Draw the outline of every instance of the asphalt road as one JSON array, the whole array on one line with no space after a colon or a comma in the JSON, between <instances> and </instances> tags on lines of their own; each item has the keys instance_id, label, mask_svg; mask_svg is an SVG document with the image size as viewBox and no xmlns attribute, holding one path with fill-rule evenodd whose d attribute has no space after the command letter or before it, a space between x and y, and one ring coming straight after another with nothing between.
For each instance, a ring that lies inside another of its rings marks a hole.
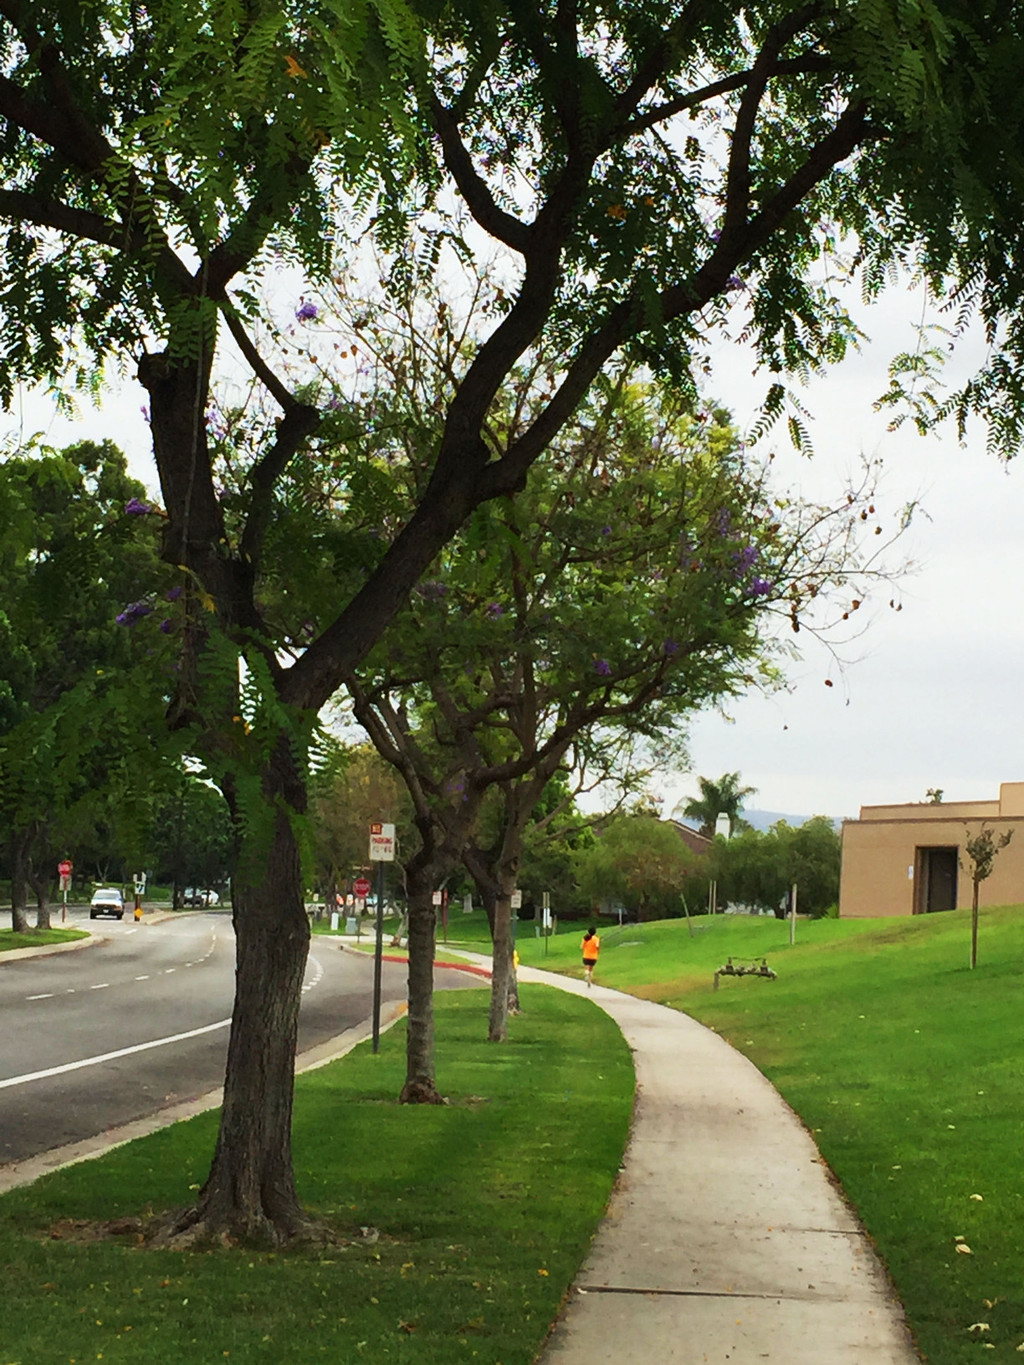
<instances>
[{"instance_id":1,"label":"asphalt road","mask_svg":"<svg viewBox=\"0 0 1024 1365\"><path fill-rule=\"evenodd\" d=\"M222 1084L234 985L234 937L229 913L205 912L137 924L131 919L88 922L87 913L69 912L68 923L89 926L101 941L79 951L0 962L0 1131L0 1165L87 1138L217 1088ZM342 952L335 941L318 937L313 940L304 983L299 1032L300 1052L324 1042L368 1018L372 1010L372 958ZM383 963L382 999L405 999L406 966ZM437 973L439 987L480 986L480 979L449 971Z\"/></svg>"}]
</instances>

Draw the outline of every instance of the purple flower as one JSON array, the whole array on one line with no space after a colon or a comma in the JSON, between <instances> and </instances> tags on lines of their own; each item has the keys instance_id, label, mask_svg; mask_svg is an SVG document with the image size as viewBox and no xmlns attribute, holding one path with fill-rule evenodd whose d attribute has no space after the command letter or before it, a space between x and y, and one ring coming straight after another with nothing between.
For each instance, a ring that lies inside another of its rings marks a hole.
<instances>
[{"instance_id":1,"label":"purple flower","mask_svg":"<svg viewBox=\"0 0 1024 1365\"><path fill-rule=\"evenodd\" d=\"M765 596L771 593L773 589L773 585L767 580L761 577L755 577L751 582L748 589L749 595L754 597Z\"/></svg>"},{"instance_id":2,"label":"purple flower","mask_svg":"<svg viewBox=\"0 0 1024 1365\"><path fill-rule=\"evenodd\" d=\"M129 515L146 515L153 509L150 505L136 497L132 497L125 506L125 513Z\"/></svg>"},{"instance_id":3,"label":"purple flower","mask_svg":"<svg viewBox=\"0 0 1024 1365\"><path fill-rule=\"evenodd\" d=\"M421 596L428 600L439 600L444 598L447 594L447 586L443 583L437 580L427 580L418 586L417 591Z\"/></svg>"},{"instance_id":4,"label":"purple flower","mask_svg":"<svg viewBox=\"0 0 1024 1365\"><path fill-rule=\"evenodd\" d=\"M744 573L752 567L758 556L758 546L750 544L734 552L732 557L738 575Z\"/></svg>"},{"instance_id":5,"label":"purple flower","mask_svg":"<svg viewBox=\"0 0 1024 1365\"><path fill-rule=\"evenodd\" d=\"M497 601L493 601L486 607L486 614L491 619L497 619L504 615L505 609L503 605Z\"/></svg>"},{"instance_id":6,"label":"purple flower","mask_svg":"<svg viewBox=\"0 0 1024 1365\"><path fill-rule=\"evenodd\" d=\"M303 300L295 313L296 319L303 322L314 320L318 314L318 310L316 305L309 301Z\"/></svg>"},{"instance_id":7,"label":"purple flower","mask_svg":"<svg viewBox=\"0 0 1024 1365\"><path fill-rule=\"evenodd\" d=\"M132 627L140 620L152 612L153 607L145 602L130 603L115 619L117 624L128 627Z\"/></svg>"},{"instance_id":8,"label":"purple flower","mask_svg":"<svg viewBox=\"0 0 1024 1365\"><path fill-rule=\"evenodd\" d=\"M731 291L746 289L745 281L737 275L733 275L728 278L725 285L725 289Z\"/></svg>"},{"instance_id":9,"label":"purple flower","mask_svg":"<svg viewBox=\"0 0 1024 1365\"><path fill-rule=\"evenodd\" d=\"M172 602L176 601L181 597L183 590L182 586L176 585L169 589L165 595L167 601Z\"/></svg>"},{"instance_id":10,"label":"purple flower","mask_svg":"<svg viewBox=\"0 0 1024 1365\"><path fill-rule=\"evenodd\" d=\"M728 508L720 508L717 513L716 518L717 529L720 535L725 536L729 534L732 524L731 515Z\"/></svg>"},{"instance_id":11,"label":"purple flower","mask_svg":"<svg viewBox=\"0 0 1024 1365\"><path fill-rule=\"evenodd\" d=\"M680 646L674 639L666 639L663 643L662 650L663 654L670 657L678 653Z\"/></svg>"},{"instance_id":12,"label":"purple flower","mask_svg":"<svg viewBox=\"0 0 1024 1365\"><path fill-rule=\"evenodd\" d=\"M605 525L601 532L602 536L609 536L612 529L610 525Z\"/></svg>"},{"instance_id":13,"label":"purple flower","mask_svg":"<svg viewBox=\"0 0 1024 1365\"><path fill-rule=\"evenodd\" d=\"M143 405L140 407L140 411L144 418L147 423L150 421L150 414L149 409L147 405Z\"/></svg>"},{"instance_id":14,"label":"purple flower","mask_svg":"<svg viewBox=\"0 0 1024 1365\"><path fill-rule=\"evenodd\" d=\"M173 629L173 621L169 618L164 618L160 623L159 628L161 632L166 635L171 633Z\"/></svg>"},{"instance_id":15,"label":"purple flower","mask_svg":"<svg viewBox=\"0 0 1024 1365\"><path fill-rule=\"evenodd\" d=\"M611 666L608 660L604 659L597 659L594 664L594 669L599 675L606 676L610 675L611 671Z\"/></svg>"}]
</instances>

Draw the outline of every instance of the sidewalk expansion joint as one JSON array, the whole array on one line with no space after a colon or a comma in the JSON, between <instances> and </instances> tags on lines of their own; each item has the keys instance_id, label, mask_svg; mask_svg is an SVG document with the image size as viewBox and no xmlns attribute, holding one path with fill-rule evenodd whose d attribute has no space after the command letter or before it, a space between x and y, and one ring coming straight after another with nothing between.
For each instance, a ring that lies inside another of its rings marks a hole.
<instances>
[{"instance_id":1,"label":"sidewalk expansion joint","mask_svg":"<svg viewBox=\"0 0 1024 1365\"><path fill-rule=\"evenodd\" d=\"M671 1297L727 1300L792 1301L822 1301L849 1302L848 1296L823 1293L809 1287L809 1292L779 1291L743 1291L684 1289L672 1289L661 1287L597 1286L580 1285L575 1288L578 1294L589 1295L593 1294L632 1295L650 1297Z\"/></svg>"}]
</instances>

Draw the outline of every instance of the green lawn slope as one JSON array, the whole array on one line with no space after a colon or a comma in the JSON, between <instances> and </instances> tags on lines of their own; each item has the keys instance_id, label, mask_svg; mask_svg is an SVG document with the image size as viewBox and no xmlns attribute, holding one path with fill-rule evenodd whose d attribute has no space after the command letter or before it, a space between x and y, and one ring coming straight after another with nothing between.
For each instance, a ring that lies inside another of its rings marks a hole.
<instances>
[{"instance_id":1,"label":"green lawn slope","mask_svg":"<svg viewBox=\"0 0 1024 1365\"><path fill-rule=\"evenodd\" d=\"M684 1010L715 1029L756 1063L802 1117L872 1236L894 1280L923 1355L934 1365L1020 1360L1024 1345L1024 908L983 910L978 969L969 970L970 912L893 920L800 922L791 948L787 922L726 916L611 928L603 932L598 981ZM580 974L577 933L543 942L520 935L522 961ZM766 957L779 979L723 978L716 993L712 973L731 955L738 959Z\"/></svg>"}]
</instances>

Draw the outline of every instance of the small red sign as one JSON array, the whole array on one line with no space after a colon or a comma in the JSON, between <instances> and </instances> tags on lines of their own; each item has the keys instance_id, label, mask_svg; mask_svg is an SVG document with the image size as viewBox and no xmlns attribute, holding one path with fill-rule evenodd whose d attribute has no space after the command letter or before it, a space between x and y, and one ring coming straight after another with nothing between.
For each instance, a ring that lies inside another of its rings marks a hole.
<instances>
[{"instance_id":1,"label":"small red sign","mask_svg":"<svg viewBox=\"0 0 1024 1365\"><path fill-rule=\"evenodd\" d=\"M58 874L62 877L71 875L73 868L71 861L67 860L61 860L58 865Z\"/></svg>"},{"instance_id":2,"label":"small red sign","mask_svg":"<svg viewBox=\"0 0 1024 1365\"><path fill-rule=\"evenodd\" d=\"M372 890L370 881L364 877L359 877L353 883L353 894L359 898L367 898Z\"/></svg>"}]
</instances>

